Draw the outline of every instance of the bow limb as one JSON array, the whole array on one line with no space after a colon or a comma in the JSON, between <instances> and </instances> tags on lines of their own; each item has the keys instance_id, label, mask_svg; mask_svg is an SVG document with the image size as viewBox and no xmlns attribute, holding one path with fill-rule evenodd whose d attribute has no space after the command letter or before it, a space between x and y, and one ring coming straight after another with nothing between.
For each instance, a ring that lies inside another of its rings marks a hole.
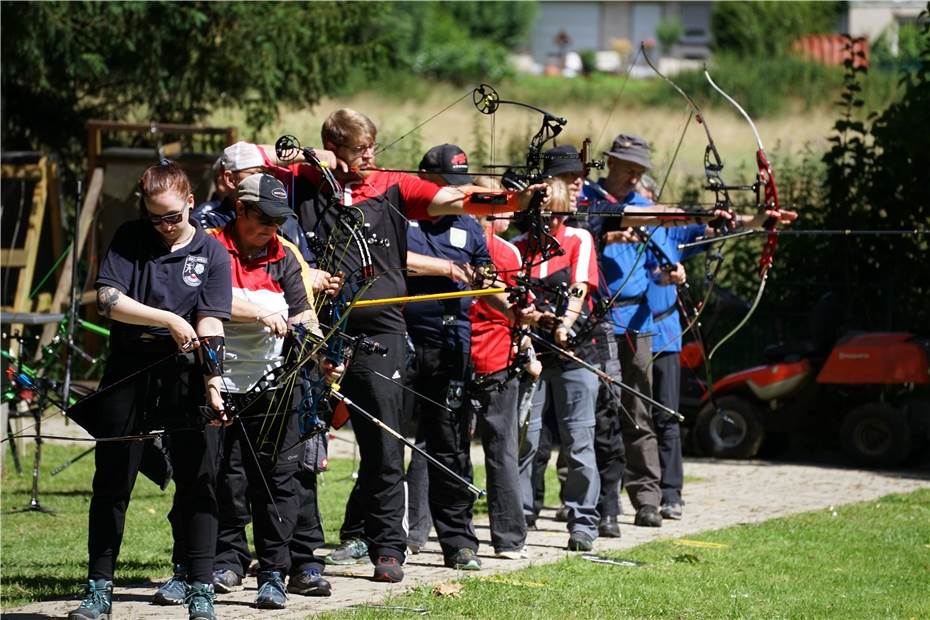
<instances>
[{"instance_id":1,"label":"bow limb","mask_svg":"<svg viewBox=\"0 0 930 620\"><path fill-rule=\"evenodd\" d=\"M757 169L757 180L756 189L758 205L762 210L779 212L780 208L778 193L774 173L766 155L760 135L755 124L744 108L714 82L706 68L704 74L709 84L737 110L749 125L757 145L756 157ZM760 260L760 277L764 277L765 273L771 265L777 248L778 237L775 233L778 221L776 217L770 217L762 227L770 232L763 250Z\"/></svg>"},{"instance_id":2,"label":"bow limb","mask_svg":"<svg viewBox=\"0 0 930 620\"><path fill-rule=\"evenodd\" d=\"M704 74L709 84L735 108L749 125L757 145L756 160L758 173L755 188L759 210L779 212L780 207L774 174L766 156L761 138L754 122L744 109L715 83L705 68ZM754 300L748 312L739 323L716 344L707 357L709 361L720 347L737 333L749 320L759 305L764 291L778 242L777 227L777 217L769 217L763 227L768 233L759 262L759 271L760 283Z\"/></svg>"}]
</instances>

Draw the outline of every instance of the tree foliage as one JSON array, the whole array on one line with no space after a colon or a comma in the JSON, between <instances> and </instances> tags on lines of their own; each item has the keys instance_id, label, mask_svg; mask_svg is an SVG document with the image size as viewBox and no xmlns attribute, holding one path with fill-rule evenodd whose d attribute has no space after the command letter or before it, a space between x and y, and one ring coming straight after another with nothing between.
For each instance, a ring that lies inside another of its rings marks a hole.
<instances>
[{"instance_id":1,"label":"tree foliage","mask_svg":"<svg viewBox=\"0 0 930 620\"><path fill-rule=\"evenodd\" d=\"M841 113L830 138L832 145L822 159L824 174L820 187L813 185L800 209L805 221L798 227L863 230L925 230L930 217L930 193L927 189L926 172L930 167L930 153L927 149L926 127L930 126L930 25L924 13L919 67L915 71L901 70L902 97L880 113L863 120L858 112L863 105L859 95L865 69L853 67L852 46L846 64L845 88L838 104ZM793 285L779 290L779 295L786 306L809 303L805 291L833 290L843 302L844 317L839 317L847 326L865 329L907 329L925 334L930 316L930 272L923 268L930 244L925 233L899 236L812 237L791 245L780 261L779 273Z\"/></svg>"},{"instance_id":2,"label":"tree foliage","mask_svg":"<svg viewBox=\"0 0 930 620\"><path fill-rule=\"evenodd\" d=\"M758 2L715 2L712 17L712 31L715 49L723 51L730 51L744 56L757 57L787 54L792 42L803 34L833 32L843 3L834 1L827 2L803 1L789 3L768 1Z\"/></svg>"},{"instance_id":3,"label":"tree foliage","mask_svg":"<svg viewBox=\"0 0 930 620\"><path fill-rule=\"evenodd\" d=\"M496 80L511 74L508 57L511 50L524 41L533 22L536 6L530 2L396 2L383 5L387 12L384 18L383 41L396 67L416 74L458 83L467 83L479 80Z\"/></svg>"},{"instance_id":4,"label":"tree foliage","mask_svg":"<svg viewBox=\"0 0 930 620\"><path fill-rule=\"evenodd\" d=\"M340 82L355 67L368 67L379 54L379 39L371 35L379 23L380 6L360 3L69 2L3 3L1 8L4 33L2 42L3 148L43 148L61 151L74 158L81 152L84 122L92 118L124 120L131 114L164 122L192 123L202 119L217 105L238 106L245 110L249 124L258 128L275 117L281 104L312 105Z\"/></svg>"}]
</instances>

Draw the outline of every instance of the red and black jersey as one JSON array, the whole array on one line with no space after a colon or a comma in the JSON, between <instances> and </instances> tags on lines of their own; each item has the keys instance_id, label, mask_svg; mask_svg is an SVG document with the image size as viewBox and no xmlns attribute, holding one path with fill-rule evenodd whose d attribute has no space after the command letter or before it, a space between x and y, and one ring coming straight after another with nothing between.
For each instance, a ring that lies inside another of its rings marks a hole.
<instances>
[{"instance_id":1,"label":"red and black jersey","mask_svg":"<svg viewBox=\"0 0 930 620\"><path fill-rule=\"evenodd\" d=\"M246 300L264 309L269 314L280 314L283 319L293 317L312 308L312 285L308 266L295 245L280 236L273 237L259 255L248 259L240 254L232 238L232 231L235 221L222 228L207 230L228 251L231 263L233 297ZM244 392L251 388L272 368L282 362L283 339L276 337L260 322L230 322L225 329L226 353L223 382L225 391L236 393Z\"/></svg>"},{"instance_id":2,"label":"red and black jersey","mask_svg":"<svg viewBox=\"0 0 930 620\"><path fill-rule=\"evenodd\" d=\"M331 256L317 256L318 267L332 273L343 271L347 276L348 296L361 284L361 256L354 243L350 243L346 232L339 220L339 209L355 207L364 224L363 234L370 241L369 248L376 279L360 300L402 296L406 293L405 275L407 246L406 239L407 219L425 219L429 217L427 209L441 187L409 174L376 170L363 179L347 183L339 205L329 209L328 188L307 187L309 198L302 203L298 212L303 229L315 237L328 242L337 249ZM349 333L405 333L405 322L399 304L353 309L347 322ZM301 175L309 182L314 168Z\"/></svg>"},{"instance_id":3,"label":"red and black jersey","mask_svg":"<svg viewBox=\"0 0 930 620\"><path fill-rule=\"evenodd\" d=\"M513 360L515 353L512 346L511 336L512 322L483 298L479 298L470 309L470 317L472 325L471 342L471 352L474 369L477 374L488 374L505 369ZM489 254L494 265L499 273L499 277L507 286L512 286L521 266L521 255L516 246L495 235L486 235Z\"/></svg>"},{"instance_id":4,"label":"red and black jersey","mask_svg":"<svg viewBox=\"0 0 930 620\"><path fill-rule=\"evenodd\" d=\"M593 238L590 232L584 229L561 225L552 234L564 250L563 254L552 258L540 264L534 264L530 271L531 277L553 285L583 283L587 284L588 290L584 307L588 311L592 309L591 294L599 286L599 276L597 259ZM555 304L554 294L541 288L536 293L534 303L538 309L552 312ZM575 352L581 357L593 361L598 361L597 353L592 348L593 342L580 343ZM521 252L526 252L531 245L524 234L513 240ZM542 359L546 366L552 363L552 356L546 354ZM538 255L532 255L527 258L532 263L538 262ZM562 363L563 367L570 367L574 364ZM582 316L575 322L580 325Z\"/></svg>"}]
</instances>

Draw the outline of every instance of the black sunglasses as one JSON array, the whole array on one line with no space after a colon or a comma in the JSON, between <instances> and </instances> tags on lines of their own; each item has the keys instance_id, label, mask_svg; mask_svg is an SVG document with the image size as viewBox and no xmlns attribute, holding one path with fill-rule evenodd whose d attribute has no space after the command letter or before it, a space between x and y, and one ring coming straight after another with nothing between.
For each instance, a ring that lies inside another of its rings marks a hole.
<instances>
[{"instance_id":1,"label":"black sunglasses","mask_svg":"<svg viewBox=\"0 0 930 620\"><path fill-rule=\"evenodd\" d=\"M246 209L256 214L259 224L266 226L283 226L287 220L287 216L270 216L266 214L257 207L249 206Z\"/></svg>"},{"instance_id":2,"label":"black sunglasses","mask_svg":"<svg viewBox=\"0 0 930 620\"><path fill-rule=\"evenodd\" d=\"M143 219L147 220L152 226L157 226L163 223L171 225L175 225L181 222L185 211L187 207L186 206L180 211L174 212L159 216L146 215Z\"/></svg>"}]
</instances>

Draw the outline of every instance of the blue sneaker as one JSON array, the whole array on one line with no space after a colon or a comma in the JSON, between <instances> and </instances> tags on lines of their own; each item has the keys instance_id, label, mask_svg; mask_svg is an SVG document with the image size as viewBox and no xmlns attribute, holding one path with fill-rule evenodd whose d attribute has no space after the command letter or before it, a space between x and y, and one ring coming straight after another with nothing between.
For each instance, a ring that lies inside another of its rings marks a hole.
<instances>
[{"instance_id":1,"label":"blue sneaker","mask_svg":"<svg viewBox=\"0 0 930 620\"><path fill-rule=\"evenodd\" d=\"M102 580L89 580L85 588L84 597L78 608L69 613L68 620L109 620L112 606L112 594L113 586L112 581Z\"/></svg>"},{"instance_id":2,"label":"blue sneaker","mask_svg":"<svg viewBox=\"0 0 930 620\"><path fill-rule=\"evenodd\" d=\"M215 598L213 585L195 582L190 584L184 601L187 604L189 613L189 620L216 620L213 604Z\"/></svg>"},{"instance_id":3,"label":"blue sneaker","mask_svg":"<svg viewBox=\"0 0 930 620\"><path fill-rule=\"evenodd\" d=\"M277 571L263 571L258 576L258 592L255 601L255 606L260 609L283 609L286 607L287 597L281 573Z\"/></svg>"},{"instance_id":4,"label":"blue sneaker","mask_svg":"<svg viewBox=\"0 0 930 620\"><path fill-rule=\"evenodd\" d=\"M288 592L306 596L331 596L331 584L324 578L319 570L315 568L308 568L298 573L290 576L287 588Z\"/></svg>"},{"instance_id":5,"label":"blue sneaker","mask_svg":"<svg viewBox=\"0 0 930 620\"><path fill-rule=\"evenodd\" d=\"M187 571L186 566L179 564L174 564L174 575L158 589L153 598L153 603L159 605L178 605L183 604L187 591L188 586L187 581Z\"/></svg>"}]
</instances>

